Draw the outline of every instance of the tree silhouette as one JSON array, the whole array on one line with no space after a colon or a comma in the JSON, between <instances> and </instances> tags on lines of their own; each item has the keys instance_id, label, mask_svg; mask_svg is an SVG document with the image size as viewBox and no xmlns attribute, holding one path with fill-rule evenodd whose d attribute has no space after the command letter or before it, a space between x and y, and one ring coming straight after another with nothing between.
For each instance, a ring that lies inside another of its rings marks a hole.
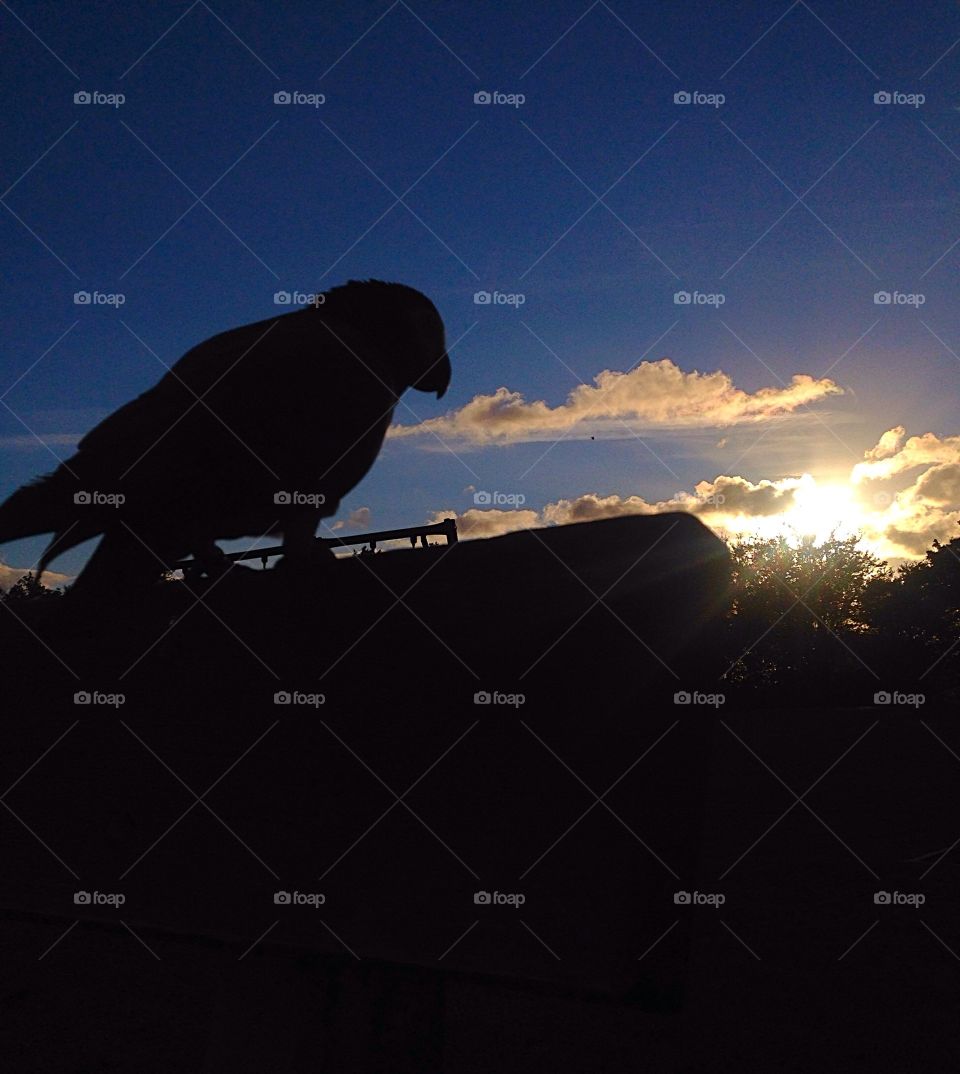
<instances>
[{"instance_id":1,"label":"tree silhouette","mask_svg":"<svg viewBox=\"0 0 960 1074\"><path fill-rule=\"evenodd\" d=\"M0 595L0 600L12 602L38 598L58 598L63 595L63 591L59 589L52 589L44 586L32 571L24 575L4 594Z\"/></svg>"},{"instance_id":2,"label":"tree silhouette","mask_svg":"<svg viewBox=\"0 0 960 1074\"><path fill-rule=\"evenodd\" d=\"M877 636L878 659L895 660L905 678L927 683L929 688L943 690L955 695L960 677L960 538L955 538L946 544L934 541L924 560L902 566L889 584L869 586L865 598L869 621Z\"/></svg>"},{"instance_id":3,"label":"tree silhouette","mask_svg":"<svg viewBox=\"0 0 960 1074\"><path fill-rule=\"evenodd\" d=\"M727 678L731 683L762 689L790 687L792 696L805 696L845 677L858 678L856 665L863 660L861 638L871 630L867 600L871 587L890 585L893 574L882 560L856 547L860 536L840 537L834 535L819 545L808 539L792 544L786 536L741 538L730 545L733 562L733 602L727 618L730 662Z\"/></svg>"}]
</instances>

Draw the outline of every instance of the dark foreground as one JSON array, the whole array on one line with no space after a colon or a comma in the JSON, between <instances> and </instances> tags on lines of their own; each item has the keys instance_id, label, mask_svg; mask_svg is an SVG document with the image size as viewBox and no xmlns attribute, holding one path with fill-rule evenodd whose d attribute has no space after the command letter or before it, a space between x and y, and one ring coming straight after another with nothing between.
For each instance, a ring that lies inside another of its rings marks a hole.
<instances>
[{"instance_id":1,"label":"dark foreground","mask_svg":"<svg viewBox=\"0 0 960 1074\"><path fill-rule=\"evenodd\" d=\"M313 579L236 571L191 593L172 585L134 607L71 611L65 606L2 627L8 661L3 737L4 866L0 883L0 934L4 947L2 1051L23 1071L514 1071L949 1069L955 1064L960 961L956 852L939 855L957 840L960 745L952 713L882 708L828 710L675 704L673 695L716 691L715 620L724 605L727 563L723 546L692 519L660 516L347 562Z\"/></svg>"}]
</instances>

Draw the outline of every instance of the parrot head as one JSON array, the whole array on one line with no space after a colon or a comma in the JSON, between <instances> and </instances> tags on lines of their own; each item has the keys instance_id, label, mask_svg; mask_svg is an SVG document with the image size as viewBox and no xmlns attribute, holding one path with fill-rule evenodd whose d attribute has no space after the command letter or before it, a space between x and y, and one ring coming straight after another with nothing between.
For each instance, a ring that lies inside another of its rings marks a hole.
<instances>
[{"instance_id":1,"label":"parrot head","mask_svg":"<svg viewBox=\"0 0 960 1074\"><path fill-rule=\"evenodd\" d=\"M435 392L438 399L444 395L450 383L452 371L446 347L444 323L434 304L421 292L405 285L370 279L363 281L352 280L325 293L325 302L317 308L328 313L341 314L371 335L399 372L403 386L426 392Z\"/></svg>"}]
</instances>

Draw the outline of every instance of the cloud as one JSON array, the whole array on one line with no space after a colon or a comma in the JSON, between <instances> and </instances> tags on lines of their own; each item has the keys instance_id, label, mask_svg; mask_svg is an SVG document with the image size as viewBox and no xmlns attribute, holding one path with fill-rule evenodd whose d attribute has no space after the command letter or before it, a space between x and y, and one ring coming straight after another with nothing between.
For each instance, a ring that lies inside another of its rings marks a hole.
<instances>
[{"instance_id":1,"label":"cloud","mask_svg":"<svg viewBox=\"0 0 960 1074\"><path fill-rule=\"evenodd\" d=\"M539 511L531 509L506 510L473 508L461 514L449 509L435 512L430 521L434 523L451 516L456 517L459 536L465 540L494 536L520 529L594 521L632 515L646 515L675 511L686 511L702 516L710 525L737 530L744 519L759 519L780 514L794 506L795 490L807 487L812 480L809 476L753 483L743 477L720 475L713 481L700 481L693 492L678 492L668 499L650 502L638 495L625 496L586 493L572 499L561 499L547 504Z\"/></svg>"},{"instance_id":2,"label":"cloud","mask_svg":"<svg viewBox=\"0 0 960 1074\"><path fill-rule=\"evenodd\" d=\"M888 458L898 452L906 434L904 426L897 426L884 432L875 447L867 450L864 454L867 460L878 460Z\"/></svg>"},{"instance_id":3,"label":"cloud","mask_svg":"<svg viewBox=\"0 0 960 1074\"><path fill-rule=\"evenodd\" d=\"M432 525L451 517L456 518L459 538L465 540L498 536L508 532L537 527L543 525L540 515L536 511L530 510L470 509L460 514L450 508L434 512L429 521Z\"/></svg>"},{"instance_id":4,"label":"cloud","mask_svg":"<svg viewBox=\"0 0 960 1074\"><path fill-rule=\"evenodd\" d=\"M702 481L695 486L694 504L691 509L696 513L721 514L730 517L744 516L761 517L780 515L794 506L796 490L804 486L804 477L789 477L774 481L765 479L755 483L739 476L720 475L712 482Z\"/></svg>"},{"instance_id":5,"label":"cloud","mask_svg":"<svg viewBox=\"0 0 960 1074\"><path fill-rule=\"evenodd\" d=\"M587 493L572 500L562 499L545 506L541 516L543 525L560 525L579 522L594 521L626 515L656 513L658 507L645 501L642 497L634 496L623 498L613 495L603 497L593 493Z\"/></svg>"},{"instance_id":6,"label":"cloud","mask_svg":"<svg viewBox=\"0 0 960 1074\"><path fill-rule=\"evenodd\" d=\"M349 526L360 528L368 528L371 521L371 509L365 506L357 508L350 512L348 518L336 521L329 529L337 531Z\"/></svg>"},{"instance_id":7,"label":"cloud","mask_svg":"<svg viewBox=\"0 0 960 1074\"><path fill-rule=\"evenodd\" d=\"M75 433L48 433L35 435L22 434L0 437L0 448L8 449L31 450L54 446L75 447L84 434Z\"/></svg>"},{"instance_id":8,"label":"cloud","mask_svg":"<svg viewBox=\"0 0 960 1074\"><path fill-rule=\"evenodd\" d=\"M754 481L738 475L723 475L697 483L691 491L679 491L662 500L650 501L639 495L587 493L546 503L541 509L438 511L432 521L455 515L463 539L494 536L514 530L672 511L690 511L716 530L730 535L747 534L771 535L789 526L831 530L833 503L839 504L838 533L855 532L862 534L862 547L891 562L922 558L935 540L945 543L960 535L960 436L939 437L931 432L907 438L905 429L899 426L887 430L852 468L847 478L818 482L809 474Z\"/></svg>"},{"instance_id":9,"label":"cloud","mask_svg":"<svg viewBox=\"0 0 960 1074\"><path fill-rule=\"evenodd\" d=\"M918 558L930 547L934 539L946 543L959 534L957 523L960 512L960 436L939 437L931 432L907 438L905 428L898 426L884 432L877 445L864 453L865 461L852 467L851 480L888 505L875 521L870 520L865 534L891 557ZM909 481L900 488L893 487L907 476Z\"/></svg>"},{"instance_id":10,"label":"cloud","mask_svg":"<svg viewBox=\"0 0 960 1074\"><path fill-rule=\"evenodd\" d=\"M854 466L850 479L855 482L888 478L921 466L960 461L960 436L940 438L929 432L904 440L905 431L901 425L884 432L876 447L865 452L865 461Z\"/></svg>"},{"instance_id":11,"label":"cloud","mask_svg":"<svg viewBox=\"0 0 960 1074\"><path fill-rule=\"evenodd\" d=\"M844 392L834 381L796 373L788 386L761 388L751 394L734 386L730 376L720 371L708 373L684 372L669 358L643 363L626 372L605 370L597 374L592 385L580 385L571 391L564 404L554 407L542 400L527 402L521 393L501 386L493 394L477 395L460 409L415 425L393 425L388 435L393 438L434 436L476 446L497 445L604 434L617 436L630 435L639 428L664 430L720 427L764 421L789 415L799 408Z\"/></svg>"},{"instance_id":12,"label":"cloud","mask_svg":"<svg viewBox=\"0 0 960 1074\"><path fill-rule=\"evenodd\" d=\"M950 505L960 503L960 463L947 463L930 468L915 481L914 492L916 498L940 505Z\"/></svg>"}]
</instances>

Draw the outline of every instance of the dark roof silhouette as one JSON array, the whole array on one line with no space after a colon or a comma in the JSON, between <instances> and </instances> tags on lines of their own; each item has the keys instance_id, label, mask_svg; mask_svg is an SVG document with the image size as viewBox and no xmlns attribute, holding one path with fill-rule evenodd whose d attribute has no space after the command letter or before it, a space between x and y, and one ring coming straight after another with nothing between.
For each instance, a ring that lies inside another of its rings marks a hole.
<instances>
[{"instance_id":1,"label":"dark roof silhouette","mask_svg":"<svg viewBox=\"0 0 960 1074\"><path fill-rule=\"evenodd\" d=\"M188 351L154 387L117 410L81 440L76 453L55 471L16 491L0 508L0 543L50 531L55 535L39 563L40 572L54 556L98 534L105 535L77 583L78 592L106 582L112 588L140 585L161 573L164 566L188 554L210 558L216 540L281 532L288 555L305 558L316 552L313 537L320 519L336 512L340 499L362 479L377 457L400 395L409 386L443 395L451 378L443 323L434 305L421 293L405 285L369 280L332 288L316 305L220 333Z\"/></svg>"}]
</instances>

